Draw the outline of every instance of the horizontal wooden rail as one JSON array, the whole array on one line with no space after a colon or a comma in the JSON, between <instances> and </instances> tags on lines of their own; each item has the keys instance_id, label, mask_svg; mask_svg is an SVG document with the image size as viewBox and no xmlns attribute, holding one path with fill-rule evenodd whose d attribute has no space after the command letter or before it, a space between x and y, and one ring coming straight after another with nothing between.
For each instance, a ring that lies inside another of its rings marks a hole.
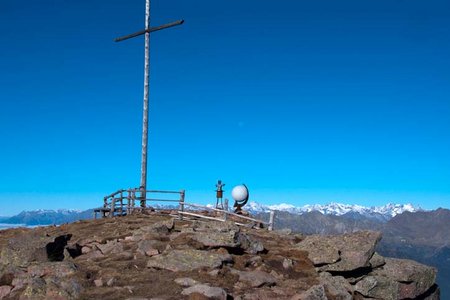
<instances>
[{"instance_id":1,"label":"horizontal wooden rail","mask_svg":"<svg viewBox=\"0 0 450 300\"><path fill-rule=\"evenodd\" d=\"M149 198L145 199L141 199L147 201L152 201L157 202L159 201L164 202L174 202L179 203L179 200L162 199L160 199L152 198Z\"/></svg>"},{"instance_id":2,"label":"horizontal wooden rail","mask_svg":"<svg viewBox=\"0 0 450 300\"><path fill-rule=\"evenodd\" d=\"M206 219L218 221L225 222L225 220L218 218L211 217L203 215L190 212L182 211L178 211L179 214L187 215L189 216L193 216Z\"/></svg>"},{"instance_id":3,"label":"horizontal wooden rail","mask_svg":"<svg viewBox=\"0 0 450 300\"><path fill-rule=\"evenodd\" d=\"M184 202L184 205L198 208L203 208L206 210L210 210L225 213L229 215L233 215L233 216L247 220L254 222L261 223L261 224L270 225L270 223L269 222L265 222L261 220L256 219L231 212L229 211L218 209L205 206Z\"/></svg>"},{"instance_id":4,"label":"horizontal wooden rail","mask_svg":"<svg viewBox=\"0 0 450 300\"><path fill-rule=\"evenodd\" d=\"M119 190L109 195L104 197L105 199L108 198L114 197L115 195L120 194L120 193L126 191L124 190Z\"/></svg>"}]
</instances>

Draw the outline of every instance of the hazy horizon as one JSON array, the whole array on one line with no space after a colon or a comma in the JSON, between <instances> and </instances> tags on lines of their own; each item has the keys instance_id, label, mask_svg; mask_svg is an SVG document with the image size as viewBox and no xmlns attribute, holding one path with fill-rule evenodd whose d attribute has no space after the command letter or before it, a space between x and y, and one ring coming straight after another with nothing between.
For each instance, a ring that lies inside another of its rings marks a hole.
<instances>
[{"instance_id":1,"label":"hazy horizon","mask_svg":"<svg viewBox=\"0 0 450 300\"><path fill-rule=\"evenodd\" d=\"M148 189L186 190L187 201L202 203L213 202L215 185L218 179L224 180L227 198L234 185L247 183L252 200L265 204L286 202L297 206L335 202L372 206L394 203L411 203L427 209L450 206L450 31L450 2L442 0L336 1L328 0L308 2L290 0L277 3L265 0L233 1L152 1L152 26L184 18L183 26L152 33L151 54ZM22 210L44 208L88 208L101 206L103 197L117 190L139 186L141 145L144 43L142 37L114 44L113 38L144 29L144 1L113 0L107 3L83 0L74 2L43 0L25 4L15 1L3 1L0 5L0 30L4 43L0 50L1 107L0 112L0 215L11 215Z\"/></svg>"}]
</instances>

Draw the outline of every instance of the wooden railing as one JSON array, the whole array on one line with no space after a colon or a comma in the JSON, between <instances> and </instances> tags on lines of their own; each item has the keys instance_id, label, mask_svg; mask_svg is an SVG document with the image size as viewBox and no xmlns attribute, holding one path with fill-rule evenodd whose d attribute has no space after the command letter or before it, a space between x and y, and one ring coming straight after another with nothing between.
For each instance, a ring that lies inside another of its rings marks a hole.
<instances>
[{"instance_id":1,"label":"wooden railing","mask_svg":"<svg viewBox=\"0 0 450 300\"><path fill-rule=\"evenodd\" d=\"M132 188L134 189L119 190L103 198L103 206L94 210L94 218L97 218L97 214L100 213L101 217L108 217L121 216L132 213L134 211L147 209L147 203L156 202L172 202L177 204L184 200L185 191L170 191L150 190L144 191L138 188ZM168 199L167 195L177 195L177 198ZM147 195L144 200L143 195ZM160 196L165 194L165 197Z\"/></svg>"},{"instance_id":2,"label":"wooden railing","mask_svg":"<svg viewBox=\"0 0 450 300\"><path fill-rule=\"evenodd\" d=\"M232 212L228 207L228 199L225 200L223 209L206 206L185 202L185 190L177 191L147 190L145 193L140 188L133 188L133 189L119 190L109 195L104 197L103 206L94 210L94 218L97 218L97 214L100 213L101 217L106 217L123 216L138 211L148 210L150 207L154 210L167 210L167 207L161 208L151 206L152 203L163 202L174 202L174 209L178 215L179 219L188 218L198 218L226 222L224 221L230 220L241 226L248 226L258 228L266 228L273 231L274 225L274 211L270 212L269 222L267 222ZM176 198L168 199L168 195L176 196ZM161 194L166 197L161 198ZM145 199L142 198L145 194ZM138 200L138 205L135 204Z\"/></svg>"},{"instance_id":3,"label":"wooden railing","mask_svg":"<svg viewBox=\"0 0 450 300\"><path fill-rule=\"evenodd\" d=\"M180 219L182 219L183 215L200 218L224 222L228 220L231 220L238 225L259 228L266 228L271 231L274 227L274 211L271 211L270 214L269 222L267 222L239 214L233 212L228 210L227 200L223 209L209 207L196 204L184 203L178 213L180 215ZM212 212L216 212L218 216L208 216L195 211L200 209ZM184 207L191 207L195 209L185 211Z\"/></svg>"}]
</instances>

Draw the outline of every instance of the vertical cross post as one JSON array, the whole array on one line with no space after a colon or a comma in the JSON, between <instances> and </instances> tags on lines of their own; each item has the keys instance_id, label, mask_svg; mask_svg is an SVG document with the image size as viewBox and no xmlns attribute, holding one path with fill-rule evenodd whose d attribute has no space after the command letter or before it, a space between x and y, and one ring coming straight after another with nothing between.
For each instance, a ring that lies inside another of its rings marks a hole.
<instances>
[{"instance_id":1,"label":"vertical cross post","mask_svg":"<svg viewBox=\"0 0 450 300\"><path fill-rule=\"evenodd\" d=\"M145 25L145 44L144 77L144 87L143 110L143 118L142 141L141 168L141 172L140 187L142 189L140 206L144 208L146 205L147 173L147 161L148 133L148 119L149 111L148 113L149 95L149 77L150 47L150 34L149 30L150 22L150 0L146 0Z\"/></svg>"},{"instance_id":2,"label":"vertical cross post","mask_svg":"<svg viewBox=\"0 0 450 300\"><path fill-rule=\"evenodd\" d=\"M180 20L155 27L150 27L150 0L146 0L145 13L145 29L122 37L116 38L115 41L118 42L145 34L144 80L143 114L142 141L141 170L140 189L141 193L140 206L145 208L146 204L147 178L147 170L148 162L147 164L148 150L148 128L149 106L149 99L150 59L150 33L175 26L183 24L185 20Z\"/></svg>"}]
</instances>

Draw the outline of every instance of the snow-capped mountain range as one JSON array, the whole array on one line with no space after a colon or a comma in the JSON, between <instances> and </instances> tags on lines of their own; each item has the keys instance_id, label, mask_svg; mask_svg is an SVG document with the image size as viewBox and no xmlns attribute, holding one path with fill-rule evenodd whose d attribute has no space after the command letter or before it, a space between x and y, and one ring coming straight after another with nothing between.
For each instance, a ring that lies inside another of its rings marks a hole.
<instances>
[{"instance_id":1,"label":"snow-capped mountain range","mask_svg":"<svg viewBox=\"0 0 450 300\"><path fill-rule=\"evenodd\" d=\"M423 211L423 209L417 206L410 204L394 204L390 203L383 206L376 206L368 207L357 205L342 204L333 202L325 205L316 204L299 207L289 204L264 205L256 202L249 202L244 209L253 214L270 212L272 210L289 212L289 213L301 215L310 212L316 211L326 215L330 215L341 216L349 214L358 214L369 218L384 219L388 220L404 212L412 212Z\"/></svg>"},{"instance_id":2,"label":"snow-capped mountain range","mask_svg":"<svg viewBox=\"0 0 450 300\"><path fill-rule=\"evenodd\" d=\"M82 212L81 210L73 209L59 209L55 210L43 209L36 209L38 210L27 211L23 211L22 214L33 214L37 215L48 214L58 214L65 215L76 214Z\"/></svg>"},{"instance_id":3,"label":"snow-capped mountain range","mask_svg":"<svg viewBox=\"0 0 450 300\"><path fill-rule=\"evenodd\" d=\"M424 211L419 207L409 204L389 204L377 207L366 207L358 205L351 205L336 203L331 203L323 205L316 204L299 207L289 204L264 205L256 202L249 202L243 209L254 215L263 213L267 213L273 210L287 212L292 214L301 215L313 212L319 212L325 215L342 216L347 218L356 219L366 218L386 222L395 216L407 211L410 212ZM56 210L45 210L41 209L32 211L24 211L17 215L12 217L4 217L0 219L2 223L36 225L60 224L73 221L92 218L92 210L83 211L77 210L60 209ZM177 209L177 206L156 205L152 205L157 208ZM215 207L212 205L206 205L209 207Z\"/></svg>"}]
</instances>

